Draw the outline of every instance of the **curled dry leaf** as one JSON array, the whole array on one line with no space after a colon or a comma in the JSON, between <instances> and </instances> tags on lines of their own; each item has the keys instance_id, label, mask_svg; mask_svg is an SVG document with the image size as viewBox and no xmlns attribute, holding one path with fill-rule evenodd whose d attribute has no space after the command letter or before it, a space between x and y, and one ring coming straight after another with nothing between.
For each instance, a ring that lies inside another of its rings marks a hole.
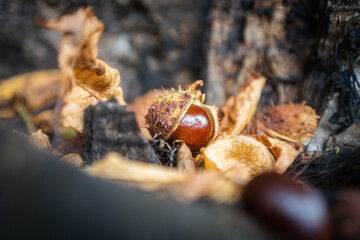
<instances>
[{"instance_id":1,"label":"curled dry leaf","mask_svg":"<svg viewBox=\"0 0 360 240\"><path fill-rule=\"evenodd\" d=\"M221 129L222 131L233 135L240 134L243 129L252 118L254 114L261 95L262 90L265 84L266 80L262 75L252 72L249 82L245 86L241 88L238 94L229 98L226 104L222 109L224 116L221 123Z\"/></svg>"},{"instance_id":2,"label":"curled dry leaf","mask_svg":"<svg viewBox=\"0 0 360 240\"><path fill-rule=\"evenodd\" d=\"M93 176L110 180L117 180L126 183L143 190L156 191L162 196L171 197L177 200L186 202L193 201L202 198L209 198L220 203L232 203L239 199L243 187L228 179L225 175L220 172L214 172L200 171L195 174L183 173L173 169L156 165L132 161L128 160L116 153L110 153L101 160L96 162L92 165L85 168L84 171Z\"/></svg>"},{"instance_id":3,"label":"curled dry leaf","mask_svg":"<svg viewBox=\"0 0 360 240\"><path fill-rule=\"evenodd\" d=\"M25 105L26 109L30 111L38 109L52 102L54 102L58 95L61 88L61 82L64 81L64 77L59 70L53 69L51 70L45 70L22 74L6 79L0 80L0 103L4 104L12 102L17 102L17 100L21 100ZM0 113L0 117L13 117L16 113L10 108L6 110L2 109Z\"/></svg>"},{"instance_id":4,"label":"curled dry leaf","mask_svg":"<svg viewBox=\"0 0 360 240\"><path fill-rule=\"evenodd\" d=\"M251 137L239 135L238 136L230 135L229 136L225 136L218 139L207 147L202 152L204 159L205 167L209 170L218 169L222 171L228 171L230 170L236 172L240 179L250 180L253 177L262 173L272 171L275 166L275 158L271 153L262 143Z\"/></svg>"},{"instance_id":5,"label":"curled dry leaf","mask_svg":"<svg viewBox=\"0 0 360 240\"><path fill-rule=\"evenodd\" d=\"M298 151L294 149L291 145L283 141L265 136L261 136L256 139L262 143L271 151L275 158L275 167L274 171L280 174L284 173L287 169L294 161L298 154Z\"/></svg>"},{"instance_id":6,"label":"curled dry leaf","mask_svg":"<svg viewBox=\"0 0 360 240\"><path fill-rule=\"evenodd\" d=\"M54 155L63 155L55 149L53 149L49 141L49 138L47 134L43 133L41 129L40 129L33 133L29 136L25 134L24 134L29 141L35 146L40 149L46 150Z\"/></svg>"},{"instance_id":7,"label":"curled dry leaf","mask_svg":"<svg viewBox=\"0 0 360 240\"><path fill-rule=\"evenodd\" d=\"M195 164L194 160L192 156L192 152L182 140L177 140L172 144L179 147L177 151L176 157L177 161L177 167L180 172L189 173L195 173Z\"/></svg>"},{"instance_id":8,"label":"curled dry leaf","mask_svg":"<svg viewBox=\"0 0 360 240\"><path fill-rule=\"evenodd\" d=\"M271 135L282 139L288 141L302 144L303 145L307 145L312 137L313 137L317 127L317 121L318 117L314 109L304 104L297 104L292 103L284 105L276 106L268 109L261 118L261 122L265 125L265 131Z\"/></svg>"},{"instance_id":9,"label":"curled dry leaf","mask_svg":"<svg viewBox=\"0 0 360 240\"><path fill-rule=\"evenodd\" d=\"M63 103L60 113L60 124L64 127L71 127L80 132L84 131L83 120L84 109L88 106L115 97L120 104L125 104L123 97L122 90L119 85L120 81L120 76L118 71L97 58L97 44L104 27L103 23L95 16L91 7L81 8L74 13L55 20L50 20L44 21L37 19L37 24L43 27L62 32L64 33L60 41L60 45L58 57L59 68L66 77L69 82L65 83L62 91L64 95L62 99Z\"/></svg>"},{"instance_id":10,"label":"curled dry leaf","mask_svg":"<svg viewBox=\"0 0 360 240\"><path fill-rule=\"evenodd\" d=\"M198 90L203 86L203 82L202 80L198 80L194 82L185 86L185 90L189 91L193 91Z\"/></svg>"},{"instance_id":11,"label":"curled dry leaf","mask_svg":"<svg viewBox=\"0 0 360 240\"><path fill-rule=\"evenodd\" d=\"M47 150L52 151L52 148L50 144L48 136L45 133L44 134L40 128L38 131L32 134L28 137L29 141L38 148Z\"/></svg>"},{"instance_id":12,"label":"curled dry leaf","mask_svg":"<svg viewBox=\"0 0 360 240\"><path fill-rule=\"evenodd\" d=\"M165 93L168 90L163 89L159 90L154 90L147 93L137 98L132 102L128 105L134 110L137 122L142 133L148 140L152 138L146 126L145 117L146 114L151 103L161 95Z\"/></svg>"},{"instance_id":13,"label":"curled dry leaf","mask_svg":"<svg viewBox=\"0 0 360 240\"><path fill-rule=\"evenodd\" d=\"M62 155L62 154L52 148L50 144L48 136L39 129L38 131L28 136L29 141L38 148L46 150L54 154L55 155ZM61 160L70 164L76 167L81 167L83 163L83 161L80 155L81 154L71 153L61 157L60 160Z\"/></svg>"},{"instance_id":14,"label":"curled dry leaf","mask_svg":"<svg viewBox=\"0 0 360 240\"><path fill-rule=\"evenodd\" d=\"M71 154L64 155L64 156L60 158L60 160L74 166L78 168L82 166L84 162L83 161L80 155L75 153L69 153Z\"/></svg>"}]
</instances>

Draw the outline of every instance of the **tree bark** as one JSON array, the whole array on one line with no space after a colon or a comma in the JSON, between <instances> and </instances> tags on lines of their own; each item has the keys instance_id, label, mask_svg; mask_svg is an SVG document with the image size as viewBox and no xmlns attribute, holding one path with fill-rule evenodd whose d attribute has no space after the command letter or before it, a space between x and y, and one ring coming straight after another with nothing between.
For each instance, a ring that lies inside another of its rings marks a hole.
<instances>
[{"instance_id":1,"label":"tree bark","mask_svg":"<svg viewBox=\"0 0 360 240\"><path fill-rule=\"evenodd\" d=\"M215 0L210 15L211 22L210 37L207 55L207 69L206 73L207 85L207 99L210 104L224 105L227 98L234 94L247 82L249 70L253 69L267 77L267 84L264 90L263 97L259 108L268 107L270 100L278 105L297 100L297 85L306 75L309 56L314 55L311 50L316 30L315 25L319 8L318 1L298 1L294 0L288 1L247 1L241 0L233 1Z\"/></svg>"},{"instance_id":2,"label":"tree bark","mask_svg":"<svg viewBox=\"0 0 360 240\"><path fill-rule=\"evenodd\" d=\"M291 101L298 102L304 101L315 109L319 116L324 116L320 121L320 125L317 135L321 135L321 139L317 137L314 141L318 150L326 149L330 136L335 136L332 147L336 145L343 147L345 143L354 146L360 146L358 139L359 125L356 114L359 102L359 95L354 78L349 77L353 72L356 76L360 71L357 61L360 32L357 28L360 24L359 7L359 1L322 0L314 1L301 1L295 0L283 1L277 0L251 1L239 0L235 1L215 0L210 11L210 36L207 50L206 89L208 103L223 106L227 98L236 93L240 87L244 85L248 79L248 73L251 68L264 75L267 80L258 108L258 112L262 112L272 102L276 105L285 104ZM337 91L339 96L330 103L329 110L325 111L328 102ZM345 128L350 126L349 130L344 132Z\"/></svg>"},{"instance_id":3,"label":"tree bark","mask_svg":"<svg viewBox=\"0 0 360 240\"><path fill-rule=\"evenodd\" d=\"M314 138L310 143L307 149L308 152L319 151L330 149L347 147L360 147L360 143L358 140L360 136L359 106L360 100L358 78L359 80L360 67L357 59L359 55L360 37L359 33L360 19L359 13L360 5L360 1L349 1L329 0L320 2L322 11L320 12L316 53L316 57L312 64L312 70L301 86L301 98L308 102L317 109L318 114L323 117L319 121L319 126Z\"/></svg>"}]
</instances>

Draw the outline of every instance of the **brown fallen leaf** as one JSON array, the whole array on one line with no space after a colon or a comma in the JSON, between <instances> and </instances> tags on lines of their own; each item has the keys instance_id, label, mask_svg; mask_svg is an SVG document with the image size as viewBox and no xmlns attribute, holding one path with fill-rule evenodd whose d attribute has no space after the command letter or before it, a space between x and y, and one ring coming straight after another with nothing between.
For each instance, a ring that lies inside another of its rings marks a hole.
<instances>
[{"instance_id":1,"label":"brown fallen leaf","mask_svg":"<svg viewBox=\"0 0 360 240\"><path fill-rule=\"evenodd\" d=\"M180 172L189 173L195 173L195 164L194 160L192 156L192 152L182 140L177 140L173 142L173 146L174 145L179 147L177 151L176 157L177 161L177 167Z\"/></svg>"},{"instance_id":2,"label":"brown fallen leaf","mask_svg":"<svg viewBox=\"0 0 360 240\"><path fill-rule=\"evenodd\" d=\"M152 164L148 164L140 162L128 160L123 157L117 153L110 153L103 158L103 159L92 164L92 165L85 168L85 172L93 176L100 177L104 179L115 180L119 180L135 182L162 183L162 184L166 183L181 182L187 179L188 175L180 172L174 169Z\"/></svg>"},{"instance_id":3,"label":"brown fallen leaf","mask_svg":"<svg viewBox=\"0 0 360 240\"><path fill-rule=\"evenodd\" d=\"M185 202L190 202L195 201L202 198L207 198L212 200L218 203L229 203L229 204L237 202L240 198L241 194L244 184L239 184L233 181L229 178L222 172L216 171L208 171L202 170L193 175L186 181L173 184L166 186L165 185L161 192L180 201Z\"/></svg>"},{"instance_id":4,"label":"brown fallen leaf","mask_svg":"<svg viewBox=\"0 0 360 240\"><path fill-rule=\"evenodd\" d=\"M75 167L79 168L80 167L84 164L84 163L80 155L75 153L69 153L71 154L64 155L64 156L60 158L60 160L74 166Z\"/></svg>"},{"instance_id":5,"label":"brown fallen leaf","mask_svg":"<svg viewBox=\"0 0 360 240\"><path fill-rule=\"evenodd\" d=\"M10 78L4 79L0 81L0 104L11 104L15 102L21 101L24 105L28 111L36 110L50 103L55 101L59 94L61 87L61 83L64 79L64 77L59 70L55 69L50 70L44 70L32 72L14 76ZM14 117L16 114L12 107L0 110L0 117Z\"/></svg>"},{"instance_id":6,"label":"brown fallen leaf","mask_svg":"<svg viewBox=\"0 0 360 240\"><path fill-rule=\"evenodd\" d=\"M317 127L317 119L319 118L316 114L315 110L310 107L303 104L297 104L292 103L284 105L275 106L267 110L260 118L261 121L265 127L265 131L274 136L287 141L298 143L303 145L307 145L312 137L313 137Z\"/></svg>"},{"instance_id":7,"label":"brown fallen leaf","mask_svg":"<svg viewBox=\"0 0 360 240\"><path fill-rule=\"evenodd\" d=\"M128 184L133 187L148 191L154 191L158 194L165 197L170 197L179 201L186 202L190 202L202 198L208 198L218 203L234 203L240 198L240 194L242 190L242 186L232 181L221 172L213 171L214 172L201 171L195 174L183 173L174 169L151 164L127 160L117 153L110 153L101 160L90 166L85 167L84 171L88 174L92 176L110 180L116 180Z\"/></svg>"},{"instance_id":8,"label":"brown fallen leaf","mask_svg":"<svg viewBox=\"0 0 360 240\"><path fill-rule=\"evenodd\" d=\"M38 131L32 134L28 137L29 141L34 145L39 148L42 149L49 151L52 151L52 148L50 144L49 139L47 135L43 133L41 129L38 130Z\"/></svg>"},{"instance_id":9,"label":"brown fallen leaf","mask_svg":"<svg viewBox=\"0 0 360 240\"><path fill-rule=\"evenodd\" d=\"M183 88L188 91L192 91L199 90L199 87L200 89L203 85L203 81L202 80L198 80L190 84L188 84Z\"/></svg>"},{"instance_id":10,"label":"brown fallen leaf","mask_svg":"<svg viewBox=\"0 0 360 240\"><path fill-rule=\"evenodd\" d=\"M202 150L202 154L204 158L205 167L209 170L234 171L239 178L245 180L249 180L256 175L274 170L275 164L275 158L271 153L262 143L251 137L240 135L228 135L226 136L222 136Z\"/></svg>"},{"instance_id":11,"label":"brown fallen leaf","mask_svg":"<svg viewBox=\"0 0 360 240\"><path fill-rule=\"evenodd\" d=\"M49 138L47 134L43 133L41 129L38 130L30 135L27 135L23 133L19 133L22 135L27 139L35 146L40 149L41 149L45 150L54 155L61 156L62 154L55 149L53 149L49 141Z\"/></svg>"},{"instance_id":12,"label":"brown fallen leaf","mask_svg":"<svg viewBox=\"0 0 360 240\"><path fill-rule=\"evenodd\" d=\"M252 72L249 82L245 86L241 88L238 94L229 98L226 104L222 109L224 116L221 122L221 130L226 133L234 135L240 134L241 132L252 118L254 114L261 95L262 90L265 84L266 80L262 75Z\"/></svg>"},{"instance_id":13,"label":"brown fallen leaf","mask_svg":"<svg viewBox=\"0 0 360 240\"><path fill-rule=\"evenodd\" d=\"M45 20L36 19L37 24L43 27L58 31L64 33L60 41L58 60L59 67L62 73L66 76L67 80L63 85L63 90L62 107L60 113L60 125L64 127L71 127L80 132L84 132L83 119L84 109L88 106L115 97L120 104L125 104L123 97L122 90L119 85L120 81L120 76L118 71L97 58L97 44L104 27L104 25L95 15L91 7L81 8L74 13L55 20Z\"/></svg>"},{"instance_id":14,"label":"brown fallen leaf","mask_svg":"<svg viewBox=\"0 0 360 240\"><path fill-rule=\"evenodd\" d=\"M158 89L151 91L137 98L132 102L129 105L133 110L135 112L135 116L140 129L142 133L146 138L147 140L151 140L151 136L146 126L145 116L148 112L148 108L153 101L158 98L158 96L163 94L168 90L162 89Z\"/></svg>"},{"instance_id":15,"label":"brown fallen leaf","mask_svg":"<svg viewBox=\"0 0 360 240\"><path fill-rule=\"evenodd\" d=\"M271 151L275 158L275 167L274 171L280 174L284 173L291 164L292 164L299 153L296 149L295 149L289 144L283 141L265 136L261 136L257 138L256 139L262 143Z\"/></svg>"}]
</instances>

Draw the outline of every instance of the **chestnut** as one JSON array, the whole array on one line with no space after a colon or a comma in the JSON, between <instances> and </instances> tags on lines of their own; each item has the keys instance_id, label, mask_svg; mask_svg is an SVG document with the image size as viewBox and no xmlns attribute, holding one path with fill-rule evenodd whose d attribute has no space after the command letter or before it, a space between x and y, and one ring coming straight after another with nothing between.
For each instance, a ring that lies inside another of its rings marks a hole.
<instances>
[{"instance_id":1,"label":"chestnut","mask_svg":"<svg viewBox=\"0 0 360 240\"><path fill-rule=\"evenodd\" d=\"M186 90L188 91L179 90L161 95L151 104L145 117L146 122L149 132L153 138L160 138L164 140L183 140L188 147L193 151L197 151L211 142L217 135L218 129L217 108L203 104L204 97L199 90Z\"/></svg>"},{"instance_id":2,"label":"chestnut","mask_svg":"<svg viewBox=\"0 0 360 240\"><path fill-rule=\"evenodd\" d=\"M192 104L189 108L184 116L180 122L178 127L172 135L171 138L173 140L183 140L188 147L192 150L198 150L202 147L206 145L211 139L213 135L213 124L208 113L201 107L194 104Z\"/></svg>"},{"instance_id":3,"label":"chestnut","mask_svg":"<svg viewBox=\"0 0 360 240\"><path fill-rule=\"evenodd\" d=\"M285 176L274 173L265 173L254 178L244 187L243 198L242 202L249 213L259 220L267 229L283 239L291 239L295 240L299 239L316 240L323 240L331 238L330 223L330 219L326 203L321 194L318 192L309 188L305 188L304 186Z\"/></svg>"},{"instance_id":4,"label":"chestnut","mask_svg":"<svg viewBox=\"0 0 360 240\"><path fill-rule=\"evenodd\" d=\"M336 239L344 239L351 240L360 239L360 190L356 188L348 188L335 195L334 203L331 207L331 217L333 222L334 230L334 234Z\"/></svg>"}]
</instances>

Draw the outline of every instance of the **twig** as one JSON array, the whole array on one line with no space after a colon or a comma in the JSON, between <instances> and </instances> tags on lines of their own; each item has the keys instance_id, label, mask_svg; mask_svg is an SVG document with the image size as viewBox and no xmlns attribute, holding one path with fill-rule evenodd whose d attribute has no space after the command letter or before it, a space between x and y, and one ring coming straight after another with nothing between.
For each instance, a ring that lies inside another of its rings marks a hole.
<instances>
[{"instance_id":1,"label":"twig","mask_svg":"<svg viewBox=\"0 0 360 240\"><path fill-rule=\"evenodd\" d=\"M35 132L36 130L36 129L32 121L30 113L28 112L23 104L19 102L17 102L14 106L15 111L18 113L24 122L26 126L28 133L31 134Z\"/></svg>"},{"instance_id":2,"label":"twig","mask_svg":"<svg viewBox=\"0 0 360 240\"><path fill-rule=\"evenodd\" d=\"M56 148L57 145L62 141L62 137L59 128L59 123L60 113L63 102L63 97L59 97L56 102L55 105L53 115L53 132L54 136L53 141L53 146Z\"/></svg>"}]
</instances>

